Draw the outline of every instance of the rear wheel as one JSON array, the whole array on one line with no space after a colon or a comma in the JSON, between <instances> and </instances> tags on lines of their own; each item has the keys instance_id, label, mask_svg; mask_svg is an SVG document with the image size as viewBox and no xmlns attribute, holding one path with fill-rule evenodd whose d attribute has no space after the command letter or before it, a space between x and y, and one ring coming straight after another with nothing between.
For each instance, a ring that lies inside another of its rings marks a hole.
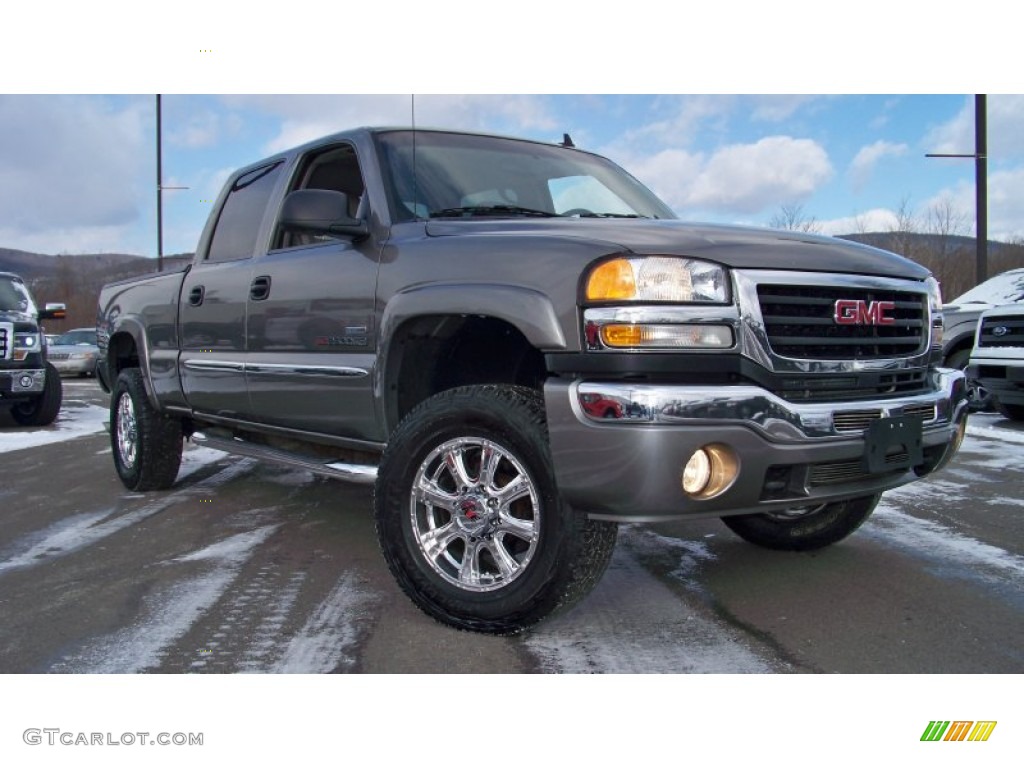
<instances>
[{"instance_id":1,"label":"rear wheel","mask_svg":"<svg viewBox=\"0 0 1024 768\"><path fill-rule=\"evenodd\" d=\"M589 592L607 567L615 544L617 526L613 523L591 521L559 499L548 446L543 401L538 392L519 387L488 385L451 389L432 397L413 410L396 430L382 459L375 490L376 527L381 549L396 580L416 605L433 618L457 628L497 634L514 634L573 604Z\"/></svg>"},{"instance_id":2,"label":"rear wheel","mask_svg":"<svg viewBox=\"0 0 1024 768\"><path fill-rule=\"evenodd\" d=\"M45 383L43 393L35 399L15 404L11 410L12 416L21 426L46 426L52 424L56 419L62 403L62 385L59 372L48 362L45 367Z\"/></svg>"},{"instance_id":3,"label":"rear wheel","mask_svg":"<svg viewBox=\"0 0 1024 768\"><path fill-rule=\"evenodd\" d=\"M870 515L879 501L879 494L852 499L784 510L776 512L723 517L722 521L735 533L747 541L769 549L796 551L814 550L836 543L854 532Z\"/></svg>"},{"instance_id":4,"label":"rear wheel","mask_svg":"<svg viewBox=\"0 0 1024 768\"><path fill-rule=\"evenodd\" d=\"M183 434L180 422L154 409L148 400L141 371L137 368L126 368L119 374L112 393L110 411L110 434L115 467L120 478L127 488L134 491L162 490L171 487L179 470L183 447Z\"/></svg>"}]
</instances>

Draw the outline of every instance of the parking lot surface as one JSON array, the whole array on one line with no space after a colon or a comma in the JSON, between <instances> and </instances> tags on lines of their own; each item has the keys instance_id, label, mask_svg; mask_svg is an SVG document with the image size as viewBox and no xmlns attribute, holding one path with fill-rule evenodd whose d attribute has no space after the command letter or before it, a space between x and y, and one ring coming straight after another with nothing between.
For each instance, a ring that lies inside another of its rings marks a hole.
<instances>
[{"instance_id":1,"label":"parking lot surface","mask_svg":"<svg viewBox=\"0 0 1024 768\"><path fill-rule=\"evenodd\" d=\"M836 546L814 553L773 553L742 542L716 520L621 528L614 560L597 589L572 611L517 637L499 638L454 631L422 615L396 587L376 547L369 490L189 445L176 485L169 492L127 493L114 472L105 431L107 398L92 381L65 381L65 405L55 427L28 431L0 414L0 457L5 465L0 495L0 673L39 672L720 672L1021 673L1024 664L1024 429L993 414L972 415L966 443L955 463L932 478L889 493L862 529Z\"/></svg>"}]
</instances>

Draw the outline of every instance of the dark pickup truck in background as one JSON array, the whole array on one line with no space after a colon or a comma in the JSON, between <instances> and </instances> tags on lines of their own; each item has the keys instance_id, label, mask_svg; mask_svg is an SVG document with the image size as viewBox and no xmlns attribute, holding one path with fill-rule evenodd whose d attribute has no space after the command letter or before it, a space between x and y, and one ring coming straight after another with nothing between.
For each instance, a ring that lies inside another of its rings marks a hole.
<instances>
[{"instance_id":1,"label":"dark pickup truck in background","mask_svg":"<svg viewBox=\"0 0 1024 768\"><path fill-rule=\"evenodd\" d=\"M601 157L568 146L450 131L361 129L328 137L246 167L230 178L214 207L189 269L105 286L98 307L101 383L111 391L111 433L116 471L131 490L163 489L175 482L184 438L358 482L375 483L375 521L381 548L398 583L425 612L456 627L496 633L516 632L577 601L601 577L614 547L617 523L716 516L742 537L761 546L796 550L823 547L848 536L869 516L882 492L940 469L957 450L966 426L964 374L940 367L942 326L938 286L925 269L896 255L844 241L785 232L685 224L633 177Z\"/></svg>"},{"instance_id":2,"label":"dark pickup truck in background","mask_svg":"<svg viewBox=\"0 0 1024 768\"><path fill-rule=\"evenodd\" d=\"M20 276L7 272L0 272L0 407L9 407L13 419L22 426L45 426L54 422L59 414L63 393L59 373L47 359L46 338L39 324L39 320L64 318L67 308L62 304L49 304L42 310L38 309L27 286Z\"/></svg>"}]
</instances>

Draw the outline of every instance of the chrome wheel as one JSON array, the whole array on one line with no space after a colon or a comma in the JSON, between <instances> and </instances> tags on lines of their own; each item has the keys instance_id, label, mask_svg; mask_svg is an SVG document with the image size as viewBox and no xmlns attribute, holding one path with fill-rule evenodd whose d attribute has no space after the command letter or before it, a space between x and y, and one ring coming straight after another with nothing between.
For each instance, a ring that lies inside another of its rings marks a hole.
<instances>
[{"instance_id":1,"label":"chrome wheel","mask_svg":"<svg viewBox=\"0 0 1024 768\"><path fill-rule=\"evenodd\" d=\"M121 395L118 403L115 426L118 452L122 465L126 468L133 468L136 462L138 447L138 427L133 403L130 394L126 392Z\"/></svg>"},{"instance_id":2,"label":"chrome wheel","mask_svg":"<svg viewBox=\"0 0 1024 768\"><path fill-rule=\"evenodd\" d=\"M515 456L501 446L485 438L465 437L445 442L427 455L415 475L410 502L412 532L420 551L433 570L446 581L462 589L474 592L489 592L506 586L524 573L537 548L540 530L540 504L536 484Z\"/></svg>"}]
</instances>

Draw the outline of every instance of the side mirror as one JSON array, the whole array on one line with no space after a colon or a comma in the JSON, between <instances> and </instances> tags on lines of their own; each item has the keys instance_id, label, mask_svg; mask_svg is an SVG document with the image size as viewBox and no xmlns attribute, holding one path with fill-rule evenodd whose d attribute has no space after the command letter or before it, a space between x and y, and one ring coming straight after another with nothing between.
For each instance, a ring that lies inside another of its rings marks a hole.
<instances>
[{"instance_id":1,"label":"side mirror","mask_svg":"<svg viewBox=\"0 0 1024 768\"><path fill-rule=\"evenodd\" d=\"M309 189L294 191L287 195L282 206L279 223L281 227L287 230L309 232L321 234L350 236L358 238L369 235L369 228L364 220L352 217L348 214L350 199L347 194L332 190Z\"/></svg>"},{"instance_id":2,"label":"side mirror","mask_svg":"<svg viewBox=\"0 0 1024 768\"><path fill-rule=\"evenodd\" d=\"M66 316L66 305L62 303L47 303L42 311L39 312L39 319L43 320L48 319L64 319Z\"/></svg>"}]
</instances>

